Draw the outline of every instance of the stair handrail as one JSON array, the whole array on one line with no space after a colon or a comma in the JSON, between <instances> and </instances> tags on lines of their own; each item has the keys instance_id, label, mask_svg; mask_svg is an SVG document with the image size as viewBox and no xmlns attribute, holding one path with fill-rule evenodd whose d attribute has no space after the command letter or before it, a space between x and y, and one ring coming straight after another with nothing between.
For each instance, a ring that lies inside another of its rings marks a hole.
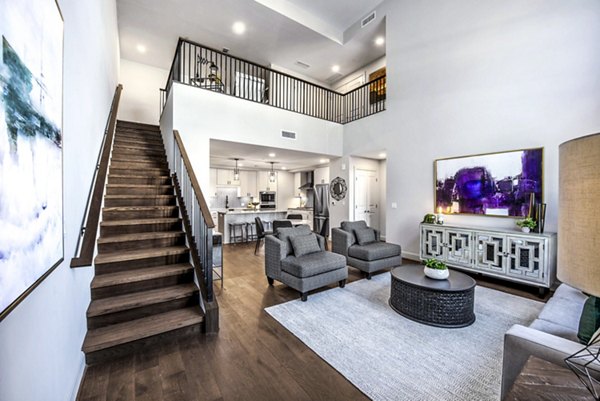
<instances>
[{"instance_id":1,"label":"stair handrail","mask_svg":"<svg viewBox=\"0 0 600 401\"><path fill-rule=\"evenodd\" d=\"M93 260L103 195L112 147L116 126L118 110L122 90L123 86L119 83L115 90L105 129L103 138L90 187L77 242L74 255L70 263L70 268L79 267L90 266Z\"/></svg>"},{"instance_id":2,"label":"stair handrail","mask_svg":"<svg viewBox=\"0 0 600 401\"><path fill-rule=\"evenodd\" d=\"M170 164L174 170L172 175L179 204L196 276L202 298L202 304L205 314L205 332L215 334L218 330L218 305L214 296L213 283L213 231L215 225L184 145L178 131L174 130L173 160Z\"/></svg>"}]
</instances>

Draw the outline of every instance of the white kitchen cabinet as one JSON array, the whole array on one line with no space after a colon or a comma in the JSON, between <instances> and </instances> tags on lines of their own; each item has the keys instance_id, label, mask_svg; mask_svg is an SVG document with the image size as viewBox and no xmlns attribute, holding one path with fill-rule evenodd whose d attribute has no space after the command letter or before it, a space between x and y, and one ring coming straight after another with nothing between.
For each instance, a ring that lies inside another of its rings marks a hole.
<instances>
[{"instance_id":1,"label":"white kitchen cabinet","mask_svg":"<svg viewBox=\"0 0 600 401\"><path fill-rule=\"evenodd\" d=\"M258 197L257 186L257 171L240 171L240 187L239 196L244 197Z\"/></svg>"},{"instance_id":2,"label":"white kitchen cabinet","mask_svg":"<svg viewBox=\"0 0 600 401\"><path fill-rule=\"evenodd\" d=\"M536 286L544 290L551 287L556 277L556 233L523 233L512 230L475 228L429 224L421 223L421 237L420 256L422 260L434 258L444 262L450 266L508 280Z\"/></svg>"},{"instance_id":3,"label":"white kitchen cabinet","mask_svg":"<svg viewBox=\"0 0 600 401\"><path fill-rule=\"evenodd\" d=\"M315 185L320 184L328 184L330 181L329 167L322 167L314 170L314 183Z\"/></svg>"},{"instance_id":4,"label":"white kitchen cabinet","mask_svg":"<svg viewBox=\"0 0 600 401\"><path fill-rule=\"evenodd\" d=\"M258 184L257 182L257 187L258 191L277 191L277 172L275 172L275 181L273 184L269 179L270 175L270 171L258 171L257 178Z\"/></svg>"},{"instance_id":5,"label":"white kitchen cabinet","mask_svg":"<svg viewBox=\"0 0 600 401\"><path fill-rule=\"evenodd\" d=\"M217 169L211 168L210 167L209 190L208 196L211 197L216 196L217 192Z\"/></svg>"},{"instance_id":6,"label":"white kitchen cabinet","mask_svg":"<svg viewBox=\"0 0 600 401\"><path fill-rule=\"evenodd\" d=\"M299 206L299 201L297 197L295 198L294 178L292 173L282 171L278 172L277 181L277 207L281 209L286 208Z\"/></svg>"},{"instance_id":7,"label":"white kitchen cabinet","mask_svg":"<svg viewBox=\"0 0 600 401\"><path fill-rule=\"evenodd\" d=\"M217 185L220 186L239 186L240 184L239 178L238 180L234 180L234 176L233 171L232 169L217 169Z\"/></svg>"}]
</instances>

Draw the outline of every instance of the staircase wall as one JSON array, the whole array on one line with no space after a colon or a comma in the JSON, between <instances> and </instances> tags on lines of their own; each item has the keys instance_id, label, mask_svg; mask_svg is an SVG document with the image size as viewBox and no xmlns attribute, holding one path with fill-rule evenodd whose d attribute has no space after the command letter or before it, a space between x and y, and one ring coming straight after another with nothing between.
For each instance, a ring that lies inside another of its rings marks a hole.
<instances>
[{"instance_id":1,"label":"staircase wall","mask_svg":"<svg viewBox=\"0 0 600 401\"><path fill-rule=\"evenodd\" d=\"M73 253L107 117L119 74L117 17L115 0L80 1L76 0L58 0L64 19L64 110L63 123L64 143L64 251L65 261L0 323L0 401L29 401L38 400L59 401L74 400L84 366L84 357L81 346L86 330L86 312L90 299L90 283L93 273L92 268L70 269L69 263Z\"/></svg>"},{"instance_id":2,"label":"staircase wall","mask_svg":"<svg viewBox=\"0 0 600 401\"><path fill-rule=\"evenodd\" d=\"M270 106L180 84L174 83L169 98L168 110L162 113L161 128L168 157L172 155L173 129L178 129L183 140L201 187L209 188L210 139L214 139L323 154L337 157L342 155L342 141L343 125ZM281 130L291 131L297 133L297 139L293 140L281 137ZM172 130L168 129L171 120Z\"/></svg>"}]
</instances>

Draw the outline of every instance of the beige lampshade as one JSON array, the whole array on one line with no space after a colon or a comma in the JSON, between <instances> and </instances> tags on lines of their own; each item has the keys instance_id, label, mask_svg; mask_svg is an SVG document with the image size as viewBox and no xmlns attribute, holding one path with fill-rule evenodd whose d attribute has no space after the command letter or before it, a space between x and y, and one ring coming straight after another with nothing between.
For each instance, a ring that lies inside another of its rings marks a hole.
<instances>
[{"instance_id":1,"label":"beige lampshade","mask_svg":"<svg viewBox=\"0 0 600 401\"><path fill-rule=\"evenodd\" d=\"M559 222L558 245L558 267L557 274L559 280L592 295L600 297L600 133L568 141L559 146Z\"/></svg>"}]
</instances>

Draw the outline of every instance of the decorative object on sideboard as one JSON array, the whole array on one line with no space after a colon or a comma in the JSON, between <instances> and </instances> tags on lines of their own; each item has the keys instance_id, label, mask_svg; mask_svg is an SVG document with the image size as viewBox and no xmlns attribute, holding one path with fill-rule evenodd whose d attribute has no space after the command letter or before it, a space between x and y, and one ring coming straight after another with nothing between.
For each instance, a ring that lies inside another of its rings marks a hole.
<instances>
[{"instance_id":1,"label":"decorative object on sideboard","mask_svg":"<svg viewBox=\"0 0 600 401\"><path fill-rule=\"evenodd\" d=\"M446 208L451 207L454 213L486 215L491 216L528 217L530 210L529 204L532 192L537 202L543 202L543 148L532 148L512 151L439 159L434 162L435 179L434 184L435 196L434 205L435 211L439 207Z\"/></svg>"},{"instance_id":2,"label":"decorative object on sideboard","mask_svg":"<svg viewBox=\"0 0 600 401\"><path fill-rule=\"evenodd\" d=\"M330 184L330 193L333 199L338 201L342 200L346 197L347 191L347 185L345 179L338 176L333 179Z\"/></svg>"},{"instance_id":3,"label":"decorative object on sideboard","mask_svg":"<svg viewBox=\"0 0 600 401\"><path fill-rule=\"evenodd\" d=\"M571 140L560 145L559 150L559 229L558 276L559 280L590 295L585 303L579 325L578 337L582 343L587 343L600 325L600 280L598 254L598 245L600 241L600 215L592 210L600 196L600 133Z\"/></svg>"},{"instance_id":4,"label":"decorative object on sideboard","mask_svg":"<svg viewBox=\"0 0 600 401\"><path fill-rule=\"evenodd\" d=\"M600 377L600 329L593 337L588 345L581 350L564 359L567 365L585 386L596 401L600 401L600 383L596 377Z\"/></svg>"},{"instance_id":5,"label":"decorative object on sideboard","mask_svg":"<svg viewBox=\"0 0 600 401\"><path fill-rule=\"evenodd\" d=\"M443 214L442 209L441 207L438 207L437 212L436 219L435 223L441 225L445 224L444 223L444 218Z\"/></svg>"},{"instance_id":6,"label":"decorative object on sideboard","mask_svg":"<svg viewBox=\"0 0 600 401\"><path fill-rule=\"evenodd\" d=\"M434 258L432 258L425 261L424 273L427 277L438 280L443 280L449 278L449 271L446 264Z\"/></svg>"},{"instance_id":7,"label":"decorative object on sideboard","mask_svg":"<svg viewBox=\"0 0 600 401\"><path fill-rule=\"evenodd\" d=\"M437 223L436 222L436 215L431 213L425 215L423 220L422 223L433 224Z\"/></svg>"},{"instance_id":8,"label":"decorative object on sideboard","mask_svg":"<svg viewBox=\"0 0 600 401\"><path fill-rule=\"evenodd\" d=\"M537 205L536 203L535 214L535 219L537 223L536 227L535 232L540 233L544 233L545 219L547 205L544 203L538 203Z\"/></svg>"},{"instance_id":9,"label":"decorative object on sideboard","mask_svg":"<svg viewBox=\"0 0 600 401\"><path fill-rule=\"evenodd\" d=\"M516 225L520 227L522 232L527 233L534 229L537 225L536 221L531 218L532 217L527 217L527 218L520 220L516 221Z\"/></svg>"},{"instance_id":10,"label":"decorative object on sideboard","mask_svg":"<svg viewBox=\"0 0 600 401\"><path fill-rule=\"evenodd\" d=\"M63 213L63 36L64 23L58 3L52 0L32 0L28 1L0 1L0 13L3 22L0 26L2 61L0 71L1 92L0 111L2 118L0 154L0 258L0 321L6 316L58 267L64 258Z\"/></svg>"}]
</instances>

